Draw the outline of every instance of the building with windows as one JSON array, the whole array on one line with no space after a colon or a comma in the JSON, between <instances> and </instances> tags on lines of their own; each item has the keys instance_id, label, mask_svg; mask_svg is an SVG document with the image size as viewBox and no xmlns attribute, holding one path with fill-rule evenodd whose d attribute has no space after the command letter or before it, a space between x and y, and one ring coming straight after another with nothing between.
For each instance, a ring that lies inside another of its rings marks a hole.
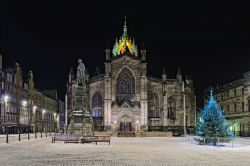
<instances>
[{"instance_id":1,"label":"building with windows","mask_svg":"<svg viewBox=\"0 0 250 166\"><path fill-rule=\"evenodd\" d=\"M231 130L237 135L246 136L246 135L250 136L250 72L245 72L247 73L244 73L242 78L236 80L221 86L214 89L214 96L218 103L224 111L225 116L229 122L231 126ZM205 102L207 102L207 98L206 97ZM207 90L206 93L208 92Z\"/></svg>"},{"instance_id":2,"label":"building with windows","mask_svg":"<svg viewBox=\"0 0 250 166\"><path fill-rule=\"evenodd\" d=\"M66 126L65 125L65 103L63 101L59 100L58 101L59 116L59 128L60 132L63 132L64 134Z\"/></svg>"},{"instance_id":3,"label":"building with windows","mask_svg":"<svg viewBox=\"0 0 250 166\"><path fill-rule=\"evenodd\" d=\"M18 133L20 130L20 133L33 132L50 132L59 130L59 110L62 111L59 107L59 99L50 96L44 92L35 88L34 84L34 80L32 71L30 71L26 78L19 64L15 62L15 66L12 68L8 68L4 69L1 65L0 72L0 83L1 87L0 92L1 102L0 109L0 133L6 133L7 129L9 133ZM2 65L2 56L0 56L1 62ZM64 107L60 108L64 110Z\"/></svg>"},{"instance_id":4,"label":"building with windows","mask_svg":"<svg viewBox=\"0 0 250 166\"><path fill-rule=\"evenodd\" d=\"M89 104L93 120L93 125L95 130L108 131L139 131L156 130L160 131L179 130L182 132L188 127L195 127L195 122L196 102L192 79L184 80L179 69L176 75L176 78L168 78L164 69L161 78L158 78L148 75L147 70L146 49L142 48L139 53L134 38L133 40L129 37L125 20L124 24L122 36L118 39L116 39L112 51L109 47L105 51L106 55L105 66L105 73L101 75L98 71L95 76L91 77L86 72L86 78L88 86ZM73 96L72 98L73 89L77 82L73 69L70 69L69 78L67 83L66 104L66 111L69 112L73 109L74 105ZM69 118L70 114L66 116Z\"/></svg>"}]
</instances>

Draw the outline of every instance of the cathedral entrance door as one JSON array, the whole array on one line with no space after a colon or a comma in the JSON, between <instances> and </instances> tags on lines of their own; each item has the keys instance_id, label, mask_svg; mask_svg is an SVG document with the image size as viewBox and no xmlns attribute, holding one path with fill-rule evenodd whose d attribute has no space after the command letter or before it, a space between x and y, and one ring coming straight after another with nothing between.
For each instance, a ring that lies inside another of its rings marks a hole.
<instances>
[{"instance_id":1,"label":"cathedral entrance door","mask_svg":"<svg viewBox=\"0 0 250 166\"><path fill-rule=\"evenodd\" d=\"M121 119L120 124L120 131L131 131L132 127L131 126L131 120L129 116L128 118L127 114L125 117L124 115Z\"/></svg>"},{"instance_id":2,"label":"cathedral entrance door","mask_svg":"<svg viewBox=\"0 0 250 166\"><path fill-rule=\"evenodd\" d=\"M131 122L120 122L120 131L131 131Z\"/></svg>"}]
</instances>

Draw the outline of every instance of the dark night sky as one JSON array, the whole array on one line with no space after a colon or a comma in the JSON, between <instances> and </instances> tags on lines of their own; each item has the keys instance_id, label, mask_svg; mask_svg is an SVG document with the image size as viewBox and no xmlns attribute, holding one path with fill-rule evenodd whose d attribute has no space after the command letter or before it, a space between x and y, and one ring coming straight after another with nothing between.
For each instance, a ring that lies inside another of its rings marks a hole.
<instances>
[{"instance_id":1,"label":"dark night sky","mask_svg":"<svg viewBox=\"0 0 250 166\"><path fill-rule=\"evenodd\" d=\"M203 90L211 85L222 84L241 77L244 72L250 70L250 44L249 40L250 28L250 16L249 11L250 7L248 3L227 4L223 3L217 4L206 1L196 2L185 1L183 2L177 1L163 4L153 1L149 4L124 1L108 3L101 3L96 1L92 4L86 3L76 3L69 1L64 3L60 1L56 3L41 1L22 1L18 2L0 0L0 52L3 56L5 66L13 66L15 62L19 62L26 74L30 68L34 73L36 87L42 89L54 89L58 90L60 98L63 98L66 88L66 82L70 66L77 67L77 58L81 57L92 75L96 67L99 67L100 71L104 73L104 68L105 48L108 41L113 45L115 38L121 35L122 31L124 16L127 16L127 22L129 35L134 37L139 47L143 41L146 43L148 66L148 74L160 77L162 69L165 66L169 77L174 77L179 66L184 74L190 76L194 81L200 107L201 106Z\"/></svg>"}]
</instances>

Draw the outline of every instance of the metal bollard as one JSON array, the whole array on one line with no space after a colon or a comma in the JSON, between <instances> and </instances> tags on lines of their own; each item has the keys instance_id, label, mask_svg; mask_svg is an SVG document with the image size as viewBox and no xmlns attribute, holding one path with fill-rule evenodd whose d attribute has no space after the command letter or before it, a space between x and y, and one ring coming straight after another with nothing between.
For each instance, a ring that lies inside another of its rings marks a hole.
<instances>
[{"instance_id":1,"label":"metal bollard","mask_svg":"<svg viewBox=\"0 0 250 166\"><path fill-rule=\"evenodd\" d=\"M6 143L9 143L9 135L7 131L6 136Z\"/></svg>"}]
</instances>

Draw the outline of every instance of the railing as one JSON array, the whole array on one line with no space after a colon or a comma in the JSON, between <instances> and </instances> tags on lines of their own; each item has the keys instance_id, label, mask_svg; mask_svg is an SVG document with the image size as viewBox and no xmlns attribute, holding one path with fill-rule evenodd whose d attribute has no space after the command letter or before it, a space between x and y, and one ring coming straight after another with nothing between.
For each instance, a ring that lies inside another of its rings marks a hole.
<instances>
[{"instance_id":1,"label":"railing","mask_svg":"<svg viewBox=\"0 0 250 166\"><path fill-rule=\"evenodd\" d=\"M222 141L224 138L218 138L220 137L216 138L217 139L216 146L220 148L221 147L223 146L224 147L236 148L250 146L250 137L236 137L231 140L227 141L228 142ZM208 138L204 137L205 138L193 135L187 135L184 140L186 144L187 143L193 143L198 145L199 143L193 139L195 138L199 138L200 140L201 145L206 145L207 143Z\"/></svg>"},{"instance_id":2,"label":"railing","mask_svg":"<svg viewBox=\"0 0 250 166\"><path fill-rule=\"evenodd\" d=\"M47 133L43 133L39 132L41 133L33 133L27 134L29 133L22 134L21 133L19 138L19 134L7 134L9 135L3 134L5 135L0 135L0 144L5 143L12 143L20 141L28 140L37 139L43 138L50 137L57 135L61 134L60 133L52 132Z\"/></svg>"}]
</instances>

